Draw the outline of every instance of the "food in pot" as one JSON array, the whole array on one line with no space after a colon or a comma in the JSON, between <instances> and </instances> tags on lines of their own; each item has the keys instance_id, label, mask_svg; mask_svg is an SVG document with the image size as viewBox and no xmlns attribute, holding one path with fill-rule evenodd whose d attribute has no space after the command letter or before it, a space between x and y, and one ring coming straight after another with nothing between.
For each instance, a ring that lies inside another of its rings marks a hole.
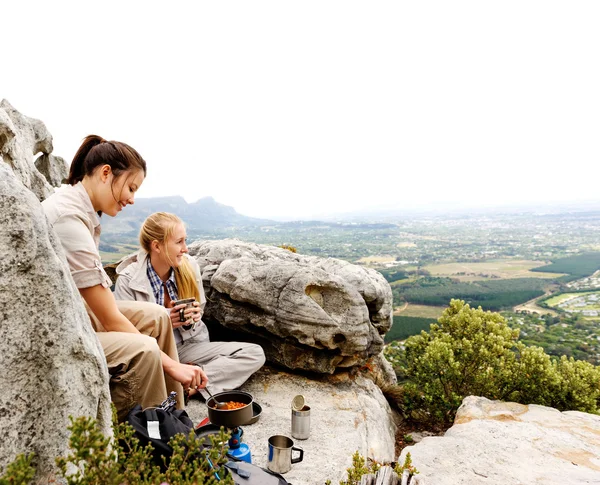
<instances>
[{"instance_id":1,"label":"food in pot","mask_svg":"<svg viewBox=\"0 0 600 485\"><path fill-rule=\"evenodd\" d=\"M222 410L233 410L241 408L248 405L245 403L237 402L233 401L230 401L223 403L227 406L221 409ZM217 407L215 403L214 402L212 408L217 409Z\"/></svg>"}]
</instances>

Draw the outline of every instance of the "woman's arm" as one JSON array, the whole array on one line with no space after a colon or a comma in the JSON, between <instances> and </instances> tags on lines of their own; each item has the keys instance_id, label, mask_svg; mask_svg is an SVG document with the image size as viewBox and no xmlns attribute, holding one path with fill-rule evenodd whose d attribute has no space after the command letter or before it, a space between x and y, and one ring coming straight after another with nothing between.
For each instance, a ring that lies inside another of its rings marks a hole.
<instances>
[{"instance_id":1,"label":"woman's arm","mask_svg":"<svg viewBox=\"0 0 600 485\"><path fill-rule=\"evenodd\" d=\"M119 311L113 294L108 287L106 288L101 285L97 285L87 288L80 288L79 290L82 296L92 311L98 319L106 331L113 331L133 333L139 333L135 326Z\"/></svg>"},{"instance_id":2,"label":"woman's arm","mask_svg":"<svg viewBox=\"0 0 600 485\"><path fill-rule=\"evenodd\" d=\"M134 325L119 311L113 294L110 289L106 288L101 285L97 285L89 288L80 289L80 293L92 311L96 316L106 331L140 333ZM184 388L204 388L208 382L208 378L202 369L198 366L183 364L172 359L168 355L161 351L161 359L164 372L174 379L182 384Z\"/></svg>"}]
</instances>

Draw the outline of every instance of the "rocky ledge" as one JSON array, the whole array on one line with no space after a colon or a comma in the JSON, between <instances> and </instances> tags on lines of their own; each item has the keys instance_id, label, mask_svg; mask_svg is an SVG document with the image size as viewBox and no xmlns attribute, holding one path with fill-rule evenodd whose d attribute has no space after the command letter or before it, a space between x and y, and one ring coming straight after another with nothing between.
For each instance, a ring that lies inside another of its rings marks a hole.
<instances>
[{"instance_id":1,"label":"rocky ledge","mask_svg":"<svg viewBox=\"0 0 600 485\"><path fill-rule=\"evenodd\" d=\"M561 412L555 409L537 405L527 405L489 400L484 397L466 397L457 413L454 424L442 437L427 437L417 444L402 450L400 461L410 452L414 464L419 471L420 483L440 485L518 485L567 485L600 484L600 416L573 411Z\"/></svg>"},{"instance_id":2,"label":"rocky ledge","mask_svg":"<svg viewBox=\"0 0 600 485\"><path fill-rule=\"evenodd\" d=\"M231 240L200 241L190 245L190 253L198 262L201 268L208 302L205 312L206 321L214 320L225 328L245 334L246 339L262 344L269 361L279 364L290 369L302 369L322 374L365 364L370 357L380 353L384 345L383 337L392 325L392 296L390 286L379 272L335 259L299 255L281 248Z\"/></svg>"}]
</instances>

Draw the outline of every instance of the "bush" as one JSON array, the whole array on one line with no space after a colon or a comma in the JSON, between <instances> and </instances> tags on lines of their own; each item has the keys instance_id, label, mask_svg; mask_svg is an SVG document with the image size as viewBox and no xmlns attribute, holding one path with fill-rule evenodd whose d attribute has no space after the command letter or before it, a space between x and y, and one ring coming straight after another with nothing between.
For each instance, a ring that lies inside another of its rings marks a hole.
<instances>
[{"instance_id":1,"label":"bush","mask_svg":"<svg viewBox=\"0 0 600 485\"><path fill-rule=\"evenodd\" d=\"M233 485L232 476L221 474L220 481L215 478L215 470L220 470L227 461L226 454L227 441L229 437L222 428L219 436L211 437L212 445L208 451L204 451L201 442L195 438L192 430L189 436L178 435L171 439L170 444L175 452L164 473L152 462L151 445L141 447L132 427L126 423L116 424L116 412L113 412L114 439L104 436L97 425L96 421L89 417L71 418L69 445L72 453L66 457L58 457L56 461L60 474L64 478L67 485L146 485L166 483L170 485L183 485L202 484L207 485L226 484ZM19 455L15 461L9 464L0 480L0 485L25 485L30 483L35 474L35 470L32 464L33 455Z\"/></svg>"},{"instance_id":2,"label":"bush","mask_svg":"<svg viewBox=\"0 0 600 485\"><path fill-rule=\"evenodd\" d=\"M113 406L113 424L114 436L113 440L104 436L93 419L88 417L81 417L75 420L71 419L69 444L72 452L69 456L57 458L56 462L61 473L68 485L138 485L168 483L172 485L189 485L201 483L208 485L220 483L233 484L231 475L221 476L221 481L216 480L214 473L226 463L226 444L229 437L222 428L220 436L211 438L213 446L205 452L200 441L196 439L192 429L189 436L177 435L172 438L169 443L173 449L173 455L164 473L152 461L152 448L150 444L142 448L131 426L126 423L117 423L115 410Z\"/></svg>"},{"instance_id":3,"label":"bush","mask_svg":"<svg viewBox=\"0 0 600 485\"><path fill-rule=\"evenodd\" d=\"M600 370L588 363L562 357L559 361L553 360L540 347L528 347L518 340L519 331L511 329L501 315L473 308L459 300L452 300L436 324L432 324L430 331L409 338L405 343L405 351L398 346L392 351L398 374L404 379L401 408L407 416L420 421L428 421L432 424L450 425L461 402L467 395L476 395L498 400L546 405L562 410L578 410L597 414L600 403Z\"/></svg>"},{"instance_id":4,"label":"bush","mask_svg":"<svg viewBox=\"0 0 600 485\"><path fill-rule=\"evenodd\" d=\"M22 454L17 456L15 460L7 466L4 475L0 477L0 485L28 485L35 476L35 469L32 464L33 455L26 456Z\"/></svg>"}]
</instances>

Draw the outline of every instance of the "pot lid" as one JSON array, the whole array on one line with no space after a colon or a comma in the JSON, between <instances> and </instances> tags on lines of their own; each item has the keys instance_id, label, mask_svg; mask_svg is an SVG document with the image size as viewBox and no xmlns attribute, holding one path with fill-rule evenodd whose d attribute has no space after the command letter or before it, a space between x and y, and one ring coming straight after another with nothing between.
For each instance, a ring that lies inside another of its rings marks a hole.
<instances>
[{"instance_id":1,"label":"pot lid","mask_svg":"<svg viewBox=\"0 0 600 485\"><path fill-rule=\"evenodd\" d=\"M296 411L301 411L305 404L305 399L303 395L297 395L293 398L292 403L292 409Z\"/></svg>"}]
</instances>

